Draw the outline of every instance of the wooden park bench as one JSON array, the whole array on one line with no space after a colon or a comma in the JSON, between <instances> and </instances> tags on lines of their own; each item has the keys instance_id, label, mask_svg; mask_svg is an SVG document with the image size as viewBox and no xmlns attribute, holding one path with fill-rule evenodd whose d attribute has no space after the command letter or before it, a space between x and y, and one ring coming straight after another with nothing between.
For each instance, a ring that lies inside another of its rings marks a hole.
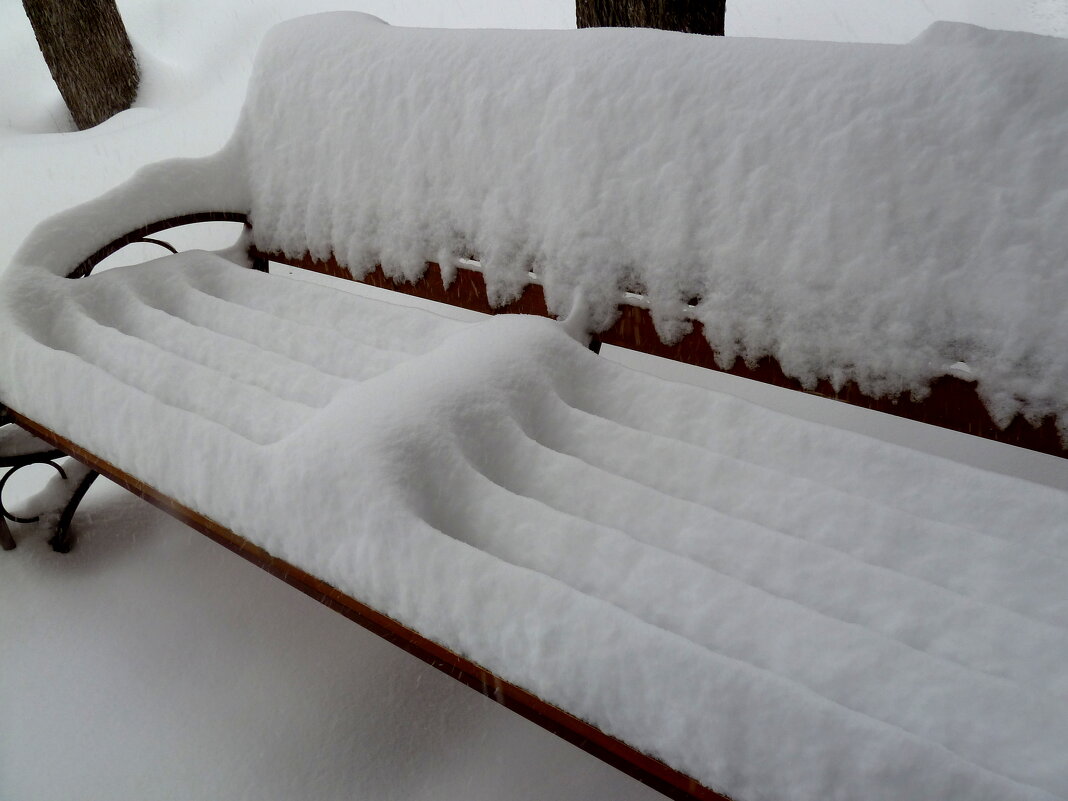
<instances>
[{"instance_id":1,"label":"wooden park bench","mask_svg":"<svg viewBox=\"0 0 1068 801\"><path fill-rule=\"evenodd\" d=\"M570 177L560 163L522 160L523 148L600 134L552 93L562 71L516 79L551 52L587 70L600 61L609 76L635 54L666 58L682 90L693 89L685 65L718 44L650 33L496 34L396 31L359 15L327 15L281 25L264 45L238 134L217 157L155 164L110 194L39 225L3 277L0 316L0 400L5 406L0 468L50 462L67 473L53 493L52 547L71 548L73 510L99 473L260 567L451 676L673 798L778 797L1065 798L1065 773L1045 757L1068 728L1049 705L1064 710L1068 546L1062 493L973 470L627 370L590 353L604 343L817 394L1064 457L1055 414L1022 413L996 424L968 364L946 366L923 399L870 392L871 378L832 364L818 377L797 374L774 353L717 352L706 311L715 287L684 287L667 299L654 273L560 275L547 258L559 242L618 255L614 243L576 216L570 240L505 191ZM171 227L219 220L245 226L238 246L222 255L195 251L89 275L109 255ZM476 325L267 273L270 261L498 316ZM469 194L417 160L421 151L438 156L442 140L460 142L468 156L446 167L475 171L515 162L516 175L469 175ZM309 123L306 109L285 105L311 88L312 78L351 96L323 90L325 116ZM332 142L348 138L369 151L355 178ZM1005 736L992 746L960 721L968 715ZM606 113L614 131L635 123L630 102ZM751 614L769 628L764 637L723 622ZM471 206L491 219L484 230L457 230ZM823 51L801 51L803 65L867 50ZM477 83L490 66L501 71L499 97ZM913 693L932 721L913 712L895 692ZM439 107L469 96L473 104L438 117ZM1 516L0 545L15 548L13 532ZM1019 709L1020 721L987 718ZM401 188L379 197L393 174ZM286 185L296 169L308 182Z\"/></svg>"}]
</instances>

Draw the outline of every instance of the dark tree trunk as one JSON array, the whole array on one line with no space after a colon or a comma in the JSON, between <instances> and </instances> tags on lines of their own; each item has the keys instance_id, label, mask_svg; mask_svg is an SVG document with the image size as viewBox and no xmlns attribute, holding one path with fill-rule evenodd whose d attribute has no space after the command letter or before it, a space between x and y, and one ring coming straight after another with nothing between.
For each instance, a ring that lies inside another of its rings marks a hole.
<instances>
[{"instance_id":1,"label":"dark tree trunk","mask_svg":"<svg viewBox=\"0 0 1068 801\"><path fill-rule=\"evenodd\" d=\"M139 83L139 72L130 41L114 0L23 0L24 8L31 23L46 62L77 127L83 129L95 126L116 113L130 107L136 96Z\"/></svg>"},{"instance_id":2,"label":"dark tree trunk","mask_svg":"<svg viewBox=\"0 0 1068 801\"><path fill-rule=\"evenodd\" d=\"M724 35L725 0L576 0L576 15L578 27L644 27L712 35Z\"/></svg>"}]
</instances>

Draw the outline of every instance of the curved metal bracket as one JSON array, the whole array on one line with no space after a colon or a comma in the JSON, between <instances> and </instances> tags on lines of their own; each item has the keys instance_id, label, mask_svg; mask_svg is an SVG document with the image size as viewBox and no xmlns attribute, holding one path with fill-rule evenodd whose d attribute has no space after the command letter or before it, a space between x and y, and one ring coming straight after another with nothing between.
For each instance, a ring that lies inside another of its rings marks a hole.
<instances>
[{"instance_id":1,"label":"curved metal bracket","mask_svg":"<svg viewBox=\"0 0 1068 801\"><path fill-rule=\"evenodd\" d=\"M142 243L153 244L165 248L174 254L178 253L177 249L169 243L163 240L147 237L143 237L129 243L129 244Z\"/></svg>"},{"instance_id":2,"label":"curved metal bracket","mask_svg":"<svg viewBox=\"0 0 1068 801\"><path fill-rule=\"evenodd\" d=\"M54 551L61 553L68 553L74 545L74 536L70 525L81 501L99 474L95 470L87 469L64 501L54 530L49 539L49 543ZM0 547L4 550L13 550L17 546L6 521L26 524L32 524L40 521L42 514L31 517L19 517L8 511L0 500ZM19 470L31 464L50 464L66 480L71 480L66 471L51 459L41 458L34 461L28 461L10 468L0 480L0 497L9 478Z\"/></svg>"},{"instance_id":3,"label":"curved metal bracket","mask_svg":"<svg viewBox=\"0 0 1068 801\"><path fill-rule=\"evenodd\" d=\"M11 477L20 470L34 464L47 464L53 467L60 474L63 479L67 479L67 474L60 465L50 459L42 459L16 465L10 468L0 480L0 514L9 521L25 524L31 524L39 521L40 515L28 518L21 517L14 515L7 510L3 503L2 497L4 488Z\"/></svg>"},{"instance_id":4,"label":"curved metal bracket","mask_svg":"<svg viewBox=\"0 0 1068 801\"><path fill-rule=\"evenodd\" d=\"M71 278L81 278L89 275L98 263L129 244L146 241L174 250L169 245L159 240L149 239L150 235L167 229L189 224L205 222L238 222L249 225L247 214L239 212L208 211L182 215L157 221L136 229L100 248L75 267L66 277Z\"/></svg>"},{"instance_id":5,"label":"curved metal bracket","mask_svg":"<svg viewBox=\"0 0 1068 801\"><path fill-rule=\"evenodd\" d=\"M71 528L71 522L79 504L98 474L89 468L77 465L78 469L69 473L56 461L69 455L42 440L29 439L27 443L8 449L14 451L0 456L0 469L6 468L0 480L0 550L14 550L16 543L7 522L30 524L39 523L43 515L23 517L14 514L3 505L3 492L12 476L20 470L31 465L46 464L54 468L65 481L76 481L75 485L55 500L53 511L60 511L58 521L49 541L54 551L65 553L71 549L74 540ZM16 425L4 409L0 406L0 426Z\"/></svg>"}]
</instances>

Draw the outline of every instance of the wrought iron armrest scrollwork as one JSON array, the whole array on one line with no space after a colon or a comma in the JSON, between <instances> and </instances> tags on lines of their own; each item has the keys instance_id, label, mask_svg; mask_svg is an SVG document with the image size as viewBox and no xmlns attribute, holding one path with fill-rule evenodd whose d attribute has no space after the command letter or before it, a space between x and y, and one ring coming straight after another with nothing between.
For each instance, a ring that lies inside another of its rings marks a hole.
<instances>
[{"instance_id":1,"label":"wrought iron armrest scrollwork","mask_svg":"<svg viewBox=\"0 0 1068 801\"><path fill-rule=\"evenodd\" d=\"M154 222L136 229L100 248L76 266L66 277L71 278L80 278L88 276L97 264L128 245L143 242L159 245L173 252L178 252L170 244L150 237L154 234L167 229L191 224L209 222L237 222L249 225L248 216L240 212L226 212L208 211L182 215Z\"/></svg>"},{"instance_id":2,"label":"wrought iron armrest scrollwork","mask_svg":"<svg viewBox=\"0 0 1068 801\"><path fill-rule=\"evenodd\" d=\"M33 436L18 426L4 408L0 406L0 470L3 474L0 478L0 549L13 550L16 544L8 523L31 524L41 521L41 514L30 517L24 517L13 514L3 503L3 492L12 476L20 470L31 465L46 464L55 469L64 480L74 482L67 493L62 496L53 511L60 511L49 541L54 551L63 553L68 552L74 543L70 525L78 505L97 476L96 472L80 466L77 475L68 473L57 461L68 456L64 452Z\"/></svg>"}]
</instances>

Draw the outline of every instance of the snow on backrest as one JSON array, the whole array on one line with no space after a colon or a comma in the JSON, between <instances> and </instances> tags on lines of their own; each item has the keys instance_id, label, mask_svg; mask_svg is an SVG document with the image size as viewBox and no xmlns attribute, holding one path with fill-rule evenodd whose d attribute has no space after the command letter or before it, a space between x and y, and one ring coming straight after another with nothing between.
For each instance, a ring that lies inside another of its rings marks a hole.
<instances>
[{"instance_id":1,"label":"snow on backrest","mask_svg":"<svg viewBox=\"0 0 1068 801\"><path fill-rule=\"evenodd\" d=\"M963 361L997 415L1063 413L1068 404L1068 80L1068 41L940 23L911 45L894 46L713 38L650 30L479 31L394 28L364 15L338 13L305 18L276 28L260 52L239 135L247 156L256 242L262 248L325 256L332 251L358 275L380 262L393 275L417 277L425 261L475 253L486 263L491 294L501 301L517 293L532 268L544 282L551 311L565 313L580 288L599 327L610 323L621 291L635 289L648 295L659 330L669 340L685 330L686 300L701 298L694 315L725 360L773 354L791 376L857 380L867 392L922 391L930 379Z\"/></svg>"}]
</instances>

